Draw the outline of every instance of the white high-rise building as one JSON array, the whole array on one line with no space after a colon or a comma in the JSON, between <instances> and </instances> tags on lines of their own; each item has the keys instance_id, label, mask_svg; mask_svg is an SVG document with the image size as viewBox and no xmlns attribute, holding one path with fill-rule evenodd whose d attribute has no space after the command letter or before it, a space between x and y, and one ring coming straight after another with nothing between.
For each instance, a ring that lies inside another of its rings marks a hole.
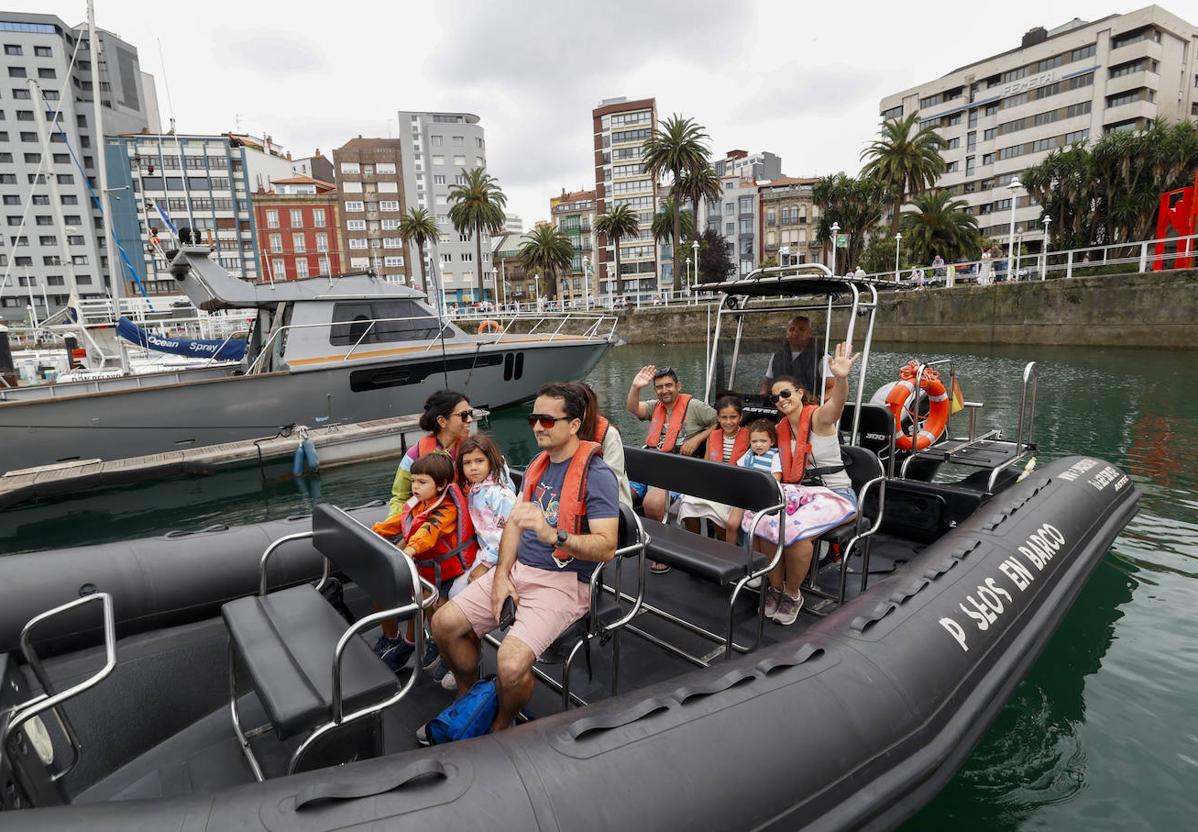
<instances>
[{"instance_id":1,"label":"white high-rise building","mask_svg":"<svg viewBox=\"0 0 1198 832\"><path fill-rule=\"evenodd\" d=\"M467 303L478 300L478 273L483 273L485 296L493 301L496 297L494 271L492 265L490 234L484 232L481 242L482 263L475 262L478 253L472 232L458 232L449 220L449 191L454 184L464 184L466 171L486 166L485 133L478 116L468 113L399 111L398 116L404 178L405 204L409 207L423 208L435 217L440 234L437 244L426 248L427 267L435 264L449 303ZM419 255L413 244L407 254L415 263Z\"/></svg>"},{"instance_id":2,"label":"white high-rise building","mask_svg":"<svg viewBox=\"0 0 1198 832\"><path fill-rule=\"evenodd\" d=\"M1003 240L1009 233L1011 199L1015 199L1016 232L1035 250L1043 241L1039 206L1030 202L1025 190L1009 187L1024 169L1040 162L1054 149L1078 142L1092 141L1107 132L1140 129L1158 117L1174 121L1198 117L1198 28L1156 5L1091 21L1076 19L1050 30L1038 27L1025 34L1019 47L957 69L937 79L883 98L879 107L882 118L899 118L918 111L922 124L934 127L949 143L943 155L949 167L936 184L968 202L983 234Z\"/></svg>"}]
</instances>

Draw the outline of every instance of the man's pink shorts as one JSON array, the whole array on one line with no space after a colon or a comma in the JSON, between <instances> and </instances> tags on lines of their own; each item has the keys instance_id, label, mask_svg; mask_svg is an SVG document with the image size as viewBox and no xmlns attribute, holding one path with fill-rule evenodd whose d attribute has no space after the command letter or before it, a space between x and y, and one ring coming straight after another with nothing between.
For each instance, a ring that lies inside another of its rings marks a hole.
<instances>
[{"instance_id":1,"label":"man's pink shorts","mask_svg":"<svg viewBox=\"0 0 1198 832\"><path fill-rule=\"evenodd\" d=\"M578 573L571 571L548 571L516 562L510 572L510 578L519 597L515 622L507 634L525 643L538 658L565 629L589 611L589 582L578 578ZM476 635L481 636L497 628L498 624L492 609L491 594L495 570L491 569L483 576L456 595L448 602L457 606L466 617Z\"/></svg>"}]
</instances>

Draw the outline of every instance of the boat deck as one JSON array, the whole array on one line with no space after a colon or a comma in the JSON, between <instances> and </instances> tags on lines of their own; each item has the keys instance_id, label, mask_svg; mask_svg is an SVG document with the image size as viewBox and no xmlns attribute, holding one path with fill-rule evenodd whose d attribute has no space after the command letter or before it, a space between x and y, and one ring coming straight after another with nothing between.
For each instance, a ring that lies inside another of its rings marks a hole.
<instances>
[{"instance_id":1,"label":"boat deck","mask_svg":"<svg viewBox=\"0 0 1198 832\"><path fill-rule=\"evenodd\" d=\"M220 618L179 628L177 638L195 657L205 656L204 667L194 669L197 687L208 690L208 705L198 718L165 741L114 769L96 770L97 779L71 802L88 803L185 795L211 791L252 782L252 775L233 734L227 701L225 630ZM647 577L646 601L705 628L720 631L726 618L728 591L675 570L665 575ZM456 694L444 690L429 675L400 703L383 714L386 754L416 749L415 730L449 704ZM697 668L631 632L622 634L620 693L675 678ZM610 697L611 647L595 645L592 654L593 676L588 680L585 661L576 661L572 675L572 691L590 703ZM718 646L663 619L643 611L635 620L635 627L695 654L711 653ZM879 534L871 553L871 581L877 583L923 547ZM279 776L300 739L281 742L270 733L254 741L255 752L268 776ZM820 619L808 610L816 599L809 596L804 611L794 625L785 628L767 620L763 632L763 646L794 639ZM147 663L137 661L142 650L161 650L172 631L129 638L118 645L118 652L132 657L138 673L147 673ZM538 681L525 715L531 719L560 711L561 695ZM754 632L757 594L750 592L738 600L736 642L750 643ZM246 728L266 721L253 695L242 697L239 704ZM75 718L78 730L102 732L84 747L95 749L110 728L96 727L93 720ZM818 583L830 590L838 579L839 563L825 566ZM860 559L855 556L850 566L849 596L859 593ZM122 695L120 685L104 684L88 695L103 697ZM494 672L494 649L484 644L483 673ZM346 596L355 611L367 605L352 586ZM541 669L560 680L562 665L540 664ZM635 575L624 575L624 591L635 591ZM141 684L186 684L162 678ZM102 714L97 702L87 710ZM366 639L373 643L376 633L370 632Z\"/></svg>"}]
</instances>

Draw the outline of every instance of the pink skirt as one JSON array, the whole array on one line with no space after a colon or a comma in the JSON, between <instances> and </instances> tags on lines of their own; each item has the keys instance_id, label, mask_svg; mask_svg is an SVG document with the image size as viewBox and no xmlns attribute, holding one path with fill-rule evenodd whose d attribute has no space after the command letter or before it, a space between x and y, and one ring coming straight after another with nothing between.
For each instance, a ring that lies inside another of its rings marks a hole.
<instances>
[{"instance_id":1,"label":"pink skirt","mask_svg":"<svg viewBox=\"0 0 1198 832\"><path fill-rule=\"evenodd\" d=\"M855 500L849 498L851 491L847 489L836 491L820 486L803 486L783 483L786 502L783 545L790 545L796 541L815 537L853 518L857 511ZM756 528L755 536L774 544L778 543L779 517L776 513L762 517ZM756 517L756 513L745 511L741 526L746 533L750 532Z\"/></svg>"}]
</instances>

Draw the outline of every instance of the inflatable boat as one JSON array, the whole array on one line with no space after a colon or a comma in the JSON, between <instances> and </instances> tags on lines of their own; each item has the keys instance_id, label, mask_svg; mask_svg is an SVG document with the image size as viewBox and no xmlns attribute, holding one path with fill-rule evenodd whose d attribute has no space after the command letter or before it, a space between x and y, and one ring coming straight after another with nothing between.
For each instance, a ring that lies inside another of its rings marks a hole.
<instances>
[{"instance_id":1,"label":"inflatable boat","mask_svg":"<svg viewBox=\"0 0 1198 832\"><path fill-rule=\"evenodd\" d=\"M419 584L368 530L386 507L318 508L314 515L237 528L213 528L134 541L0 558L0 829L334 829L391 826L430 829L889 829L908 818L950 780L1036 659L1109 546L1136 512L1139 495L1125 472L1096 458L1072 455L1033 468L1030 418L1015 442L991 435L946 439L918 452L925 459L978 469L955 482L908 478L904 459L846 442L846 460L863 507L859 518L822 540L805 591L811 604L792 628L765 621L751 580L763 567L756 554L624 512L617 559L596 573L591 612L537 663L538 691L513 730L441 746L419 747L416 730L453 699L418 668L380 679L367 645L373 601L422 624ZM627 448L629 476L715 499L734 491L744 507L766 510L780 492L769 474ZM844 424L847 441L870 432L866 405ZM677 567L668 575L645 577L649 557ZM811 288L844 289L822 275Z\"/></svg>"}]
</instances>

